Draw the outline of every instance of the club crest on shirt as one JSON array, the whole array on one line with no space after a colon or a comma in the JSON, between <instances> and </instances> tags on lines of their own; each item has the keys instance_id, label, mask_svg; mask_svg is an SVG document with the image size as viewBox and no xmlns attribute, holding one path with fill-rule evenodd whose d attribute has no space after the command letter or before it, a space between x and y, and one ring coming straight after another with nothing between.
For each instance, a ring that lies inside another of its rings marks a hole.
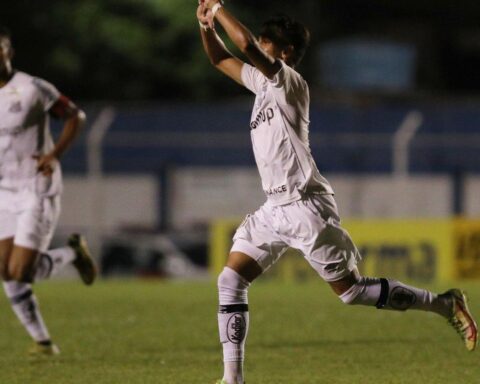
<instances>
[{"instance_id":1,"label":"club crest on shirt","mask_svg":"<svg viewBox=\"0 0 480 384\"><path fill-rule=\"evenodd\" d=\"M20 113L22 110L22 106L21 101L17 100L18 101L13 101L10 106L8 110L11 113Z\"/></svg>"},{"instance_id":2,"label":"club crest on shirt","mask_svg":"<svg viewBox=\"0 0 480 384\"><path fill-rule=\"evenodd\" d=\"M10 95L19 97L21 93L19 88L13 85L11 86L9 86L7 92Z\"/></svg>"}]
</instances>

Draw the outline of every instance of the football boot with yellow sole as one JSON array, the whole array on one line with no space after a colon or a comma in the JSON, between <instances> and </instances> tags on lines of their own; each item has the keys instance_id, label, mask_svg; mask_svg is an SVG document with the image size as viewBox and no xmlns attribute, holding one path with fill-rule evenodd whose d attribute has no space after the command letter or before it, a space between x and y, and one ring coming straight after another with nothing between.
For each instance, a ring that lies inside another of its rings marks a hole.
<instances>
[{"instance_id":1,"label":"football boot with yellow sole","mask_svg":"<svg viewBox=\"0 0 480 384\"><path fill-rule=\"evenodd\" d=\"M469 351L473 351L477 347L478 331L477 325L469 309L467 303L467 298L466 293L458 289L452 289L444 293L452 297L452 314L448 321L458 333L464 342L465 346Z\"/></svg>"}]
</instances>

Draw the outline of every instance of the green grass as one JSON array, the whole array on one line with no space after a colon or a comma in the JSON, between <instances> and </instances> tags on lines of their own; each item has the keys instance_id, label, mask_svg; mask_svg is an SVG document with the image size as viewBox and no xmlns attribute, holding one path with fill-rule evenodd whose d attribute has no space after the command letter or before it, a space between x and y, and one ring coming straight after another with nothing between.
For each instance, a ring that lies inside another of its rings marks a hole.
<instances>
[{"instance_id":1,"label":"green grass","mask_svg":"<svg viewBox=\"0 0 480 384\"><path fill-rule=\"evenodd\" d=\"M69 384L79 383L104 384L212 383L221 376L221 356L216 321L216 289L214 283L189 283L127 280L123 281L104 281L88 289L74 282L53 282L41 284L35 289L53 337L63 351L59 357L44 360L29 360L25 353L30 341L14 317L5 299L0 297L0 383ZM473 383L479 381L480 369L478 352L468 353L453 330L441 318L431 314L415 312L397 313L366 308L345 306L331 293L324 283L286 284L262 281L253 285L250 290L251 328L247 343L246 380L250 384L354 383L411 384ZM473 313L479 316L480 283L459 284L470 292Z\"/></svg>"}]
</instances>

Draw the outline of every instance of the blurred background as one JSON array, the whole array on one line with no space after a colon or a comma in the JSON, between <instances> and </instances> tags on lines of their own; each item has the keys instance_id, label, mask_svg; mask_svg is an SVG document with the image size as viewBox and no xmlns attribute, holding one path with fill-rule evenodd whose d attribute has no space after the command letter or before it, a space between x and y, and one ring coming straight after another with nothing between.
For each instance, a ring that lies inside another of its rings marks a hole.
<instances>
[{"instance_id":1,"label":"blurred background","mask_svg":"<svg viewBox=\"0 0 480 384\"><path fill-rule=\"evenodd\" d=\"M61 243L72 230L87 233L105 276L151 276L185 278L204 278L219 270L226 256L234 229L246 214L255 210L265 200L252 153L248 127L253 96L217 72L208 62L199 40L195 0L50 0L36 1L7 1L2 11L2 22L12 31L16 53L14 64L18 69L49 80L86 110L89 120L85 131L63 160L65 183L62 214L55 242ZM364 255L366 272L428 281L480 277L480 47L480 2L471 0L404 0L400 2L377 0L314 0L278 1L231 0L225 5L255 32L266 18L281 12L303 21L312 31L312 45L299 69L311 87L311 148L321 172L331 181L344 222ZM272 275L301 281L312 275L299 256L287 257ZM59 133L60 125L54 124L54 132Z\"/></svg>"}]
</instances>

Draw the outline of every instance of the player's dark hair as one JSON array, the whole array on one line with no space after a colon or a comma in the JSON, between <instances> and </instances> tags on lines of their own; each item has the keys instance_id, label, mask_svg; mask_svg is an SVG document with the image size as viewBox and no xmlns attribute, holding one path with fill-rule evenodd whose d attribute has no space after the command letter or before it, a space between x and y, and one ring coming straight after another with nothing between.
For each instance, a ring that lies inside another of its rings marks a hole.
<instances>
[{"instance_id":1,"label":"player's dark hair","mask_svg":"<svg viewBox=\"0 0 480 384\"><path fill-rule=\"evenodd\" d=\"M302 59L310 43L310 32L304 25L286 15L278 15L266 21L261 28L259 36L269 39L276 45L281 48L285 48L290 45L293 46L294 50L291 60L294 66L298 65Z\"/></svg>"}]
</instances>

